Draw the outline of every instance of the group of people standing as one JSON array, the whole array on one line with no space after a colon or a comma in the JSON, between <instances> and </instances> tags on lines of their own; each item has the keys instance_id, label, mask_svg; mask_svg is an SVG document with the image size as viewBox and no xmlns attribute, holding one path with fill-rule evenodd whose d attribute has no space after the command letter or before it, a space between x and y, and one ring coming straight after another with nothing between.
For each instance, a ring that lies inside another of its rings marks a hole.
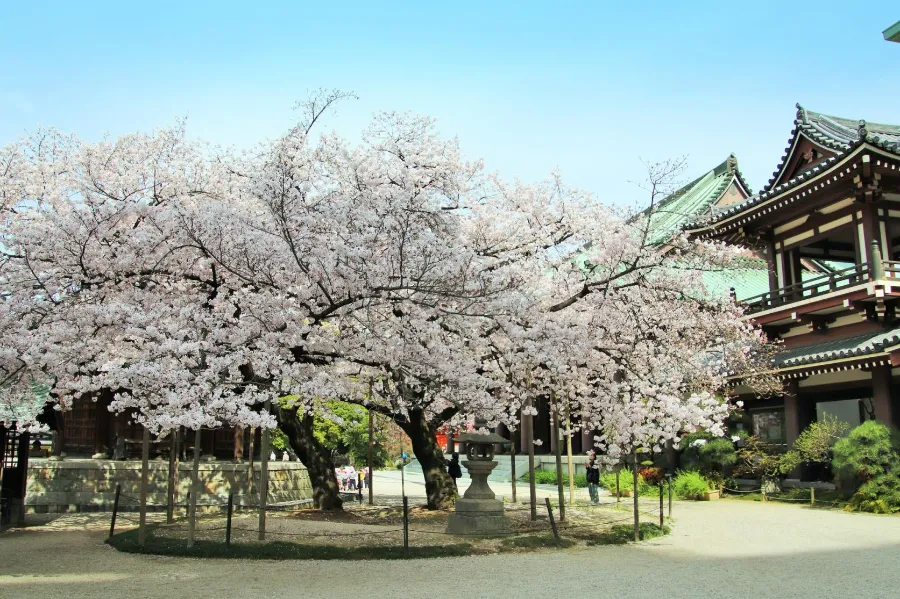
<instances>
[{"instance_id":1,"label":"group of people standing","mask_svg":"<svg viewBox=\"0 0 900 599\"><path fill-rule=\"evenodd\" d=\"M369 487L371 483L371 474L368 467L364 467L357 470L351 465L345 465L347 466L335 468L336 477L340 491L360 491Z\"/></svg>"}]
</instances>

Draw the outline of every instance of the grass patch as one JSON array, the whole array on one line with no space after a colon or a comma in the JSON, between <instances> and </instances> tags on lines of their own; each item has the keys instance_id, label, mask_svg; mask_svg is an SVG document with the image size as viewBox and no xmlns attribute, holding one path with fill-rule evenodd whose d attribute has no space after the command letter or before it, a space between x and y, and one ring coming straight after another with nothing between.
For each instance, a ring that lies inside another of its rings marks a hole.
<instances>
[{"instance_id":1,"label":"grass patch","mask_svg":"<svg viewBox=\"0 0 900 599\"><path fill-rule=\"evenodd\" d=\"M185 539L175 539L157 535L154 528L149 528L144 549L139 546L137 529L117 534L107 543L122 552L184 557L259 559L338 560L366 560L449 557L470 555L473 548L471 544L458 544L412 547L406 552L398 546L344 547L329 545L315 545L276 541L261 543L232 543L230 548L220 541L196 541L193 548L188 550Z\"/></svg>"},{"instance_id":2,"label":"grass patch","mask_svg":"<svg viewBox=\"0 0 900 599\"><path fill-rule=\"evenodd\" d=\"M507 551L517 551L525 549L535 550L549 548L567 548L576 545L574 541L563 538L557 543L552 534L547 534L520 536L503 539L500 544L499 550L502 552Z\"/></svg>"},{"instance_id":3,"label":"grass patch","mask_svg":"<svg viewBox=\"0 0 900 599\"><path fill-rule=\"evenodd\" d=\"M587 542L587 546L600 545L619 545L633 542L634 539L633 524L621 524L612 527L608 530L591 537ZM644 541L663 536L670 533L671 529L666 525L661 529L657 524L647 523L641 523L639 528L640 536L640 540Z\"/></svg>"}]
</instances>

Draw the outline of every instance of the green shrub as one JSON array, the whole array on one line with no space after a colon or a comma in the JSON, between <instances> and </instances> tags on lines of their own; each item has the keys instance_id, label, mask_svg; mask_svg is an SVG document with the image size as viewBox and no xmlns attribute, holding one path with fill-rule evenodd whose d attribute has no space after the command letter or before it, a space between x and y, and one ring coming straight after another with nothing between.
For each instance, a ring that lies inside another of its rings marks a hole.
<instances>
[{"instance_id":1,"label":"green shrub","mask_svg":"<svg viewBox=\"0 0 900 599\"><path fill-rule=\"evenodd\" d=\"M702 500L711 489L711 482L698 471L680 471L675 478L673 482L673 491L678 497L683 499Z\"/></svg>"},{"instance_id":2,"label":"green shrub","mask_svg":"<svg viewBox=\"0 0 900 599\"><path fill-rule=\"evenodd\" d=\"M841 489L847 494L851 494L849 505L851 509L881 513L889 513L900 511L900 451L900 437L895 429L874 421L868 421L853 429L849 434L834 445L833 467Z\"/></svg>"},{"instance_id":3,"label":"green shrub","mask_svg":"<svg viewBox=\"0 0 900 599\"><path fill-rule=\"evenodd\" d=\"M616 472L608 472L601 474L600 485L604 487L614 496L616 491ZM619 490L633 490L633 474L631 470L627 469L621 469L619 477ZM658 494L658 488L647 483L639 472L638 481L638 495L654 495Z\"/></svg>"},{"instance_id":4,"label":"green shrub","mask_svg":"<svg viewBox=\"0 0 900 599\"><path fill-rule=\"evenodd\" d=\"M557 484L556 470L535 470L535 480L536 484ZM576 473L574 479L574 486L578 488L586 488L587 484L586 475L582 473ZM568 485L568 473L564 471L562 477L564 487ZM529 480L529 473L526 471L519 479L526 482Z\"/></svg>"},{"instance_id":5,"label":"green shrub","mask_svg":"<svg viewBox=\"0 0 900 599\"><path fill-rule=\"evenodd\" d=\"M690 471L698 471L706 477L719 483L723 482L728 470L738 462L738 456L733 443L729 437L716 437L706 432L697 432L685 436L680 442L681 452L680 464L683 469Z\"/></svg>"}]
</instances>

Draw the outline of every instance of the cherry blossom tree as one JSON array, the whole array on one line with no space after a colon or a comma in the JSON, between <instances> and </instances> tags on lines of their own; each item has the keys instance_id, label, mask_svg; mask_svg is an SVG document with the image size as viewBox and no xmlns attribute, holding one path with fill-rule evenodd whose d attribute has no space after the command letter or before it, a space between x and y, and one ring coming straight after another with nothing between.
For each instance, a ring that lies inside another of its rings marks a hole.
<instances>
[{"instance_id":1,"label":"cherry blossom tree","mask_svg":"<svg viewBox=\"0 0 900 599\"><path fill-rule=\"evenodd\" d=\"M729 262L726 248L674 238L664 251L647 243L646 221L609 208L554 176L539 184L508 183L483 173L481 163L463 160L457 140L440 138L430 119L391 113L378 114L357 145L329 133L313 139L312 129L343 94L330 91L301 104L301 121L283 136L240 155L186 141L183 127L90 144L46 130L0 152L0 204L3 241L0 366L8 404L17 406L17 420L28 423L26 391L35 380L49 380L60 407L104 389L116 392L111 410L131 410L153 432L224 425L281 426L309 470L319 507L341 507L330 456L312 436L312 414L333 397L359 403L392 417L407 432L424 471L430 507L442 505L456 493L433 433L444 422L471 422L476 416L515 428L523 397L555 394L588 427L602 431L597 445L613 456L639 444L655 447L691 427L716 428L725 405L712 397L728 374L755 368L760 338L730 301L710 297L696 282L696 273Z\"/></svg>"}]
</instances>

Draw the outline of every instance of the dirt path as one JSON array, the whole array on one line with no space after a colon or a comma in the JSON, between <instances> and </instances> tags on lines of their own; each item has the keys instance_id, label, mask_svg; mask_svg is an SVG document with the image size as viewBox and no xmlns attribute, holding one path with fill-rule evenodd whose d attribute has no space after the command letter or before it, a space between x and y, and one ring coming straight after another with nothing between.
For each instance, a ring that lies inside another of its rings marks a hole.
<instances>
[{"instance_id":1,"label":"dirt path","mask_svg":"<svg viewBox=\"0 0 900 599\"><path fill-rule=\"evenodd\" d=\"M530 597L598 595L620 597L774 597L778 596L807 597L838 596L897 597L900 580L895 564L900 563L900 518L818 511L788 506L730 501L676 504L677 523L674 534L639 546L603 547L573 551L441 559L424 561L352 562L205 560L120 554L102 544L106 533L86 525L74 532L28 530L0 535L0 597L170 597L174 594L190 597L333 597L339 595L370 597L432 597L436 595Z\"/></svg>"}]
</instances>

